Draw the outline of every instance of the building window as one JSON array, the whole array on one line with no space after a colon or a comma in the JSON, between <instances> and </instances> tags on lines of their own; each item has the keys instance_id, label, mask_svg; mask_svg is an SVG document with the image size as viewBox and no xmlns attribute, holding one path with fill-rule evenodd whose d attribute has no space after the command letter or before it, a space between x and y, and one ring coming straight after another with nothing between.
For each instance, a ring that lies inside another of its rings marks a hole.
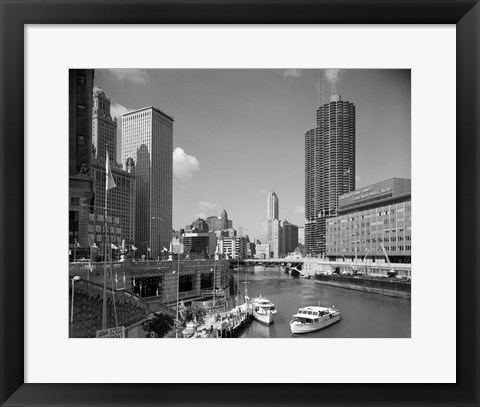
<instances>
[{"instance_id":1,"label":"building window","mask_svg":"<svg viewBox=\"0 0 480 407\"><path fill-rule=\"evenodd\" d=\"M77 146L84 146L85 144L85 136L81 135L77 135Z\"/></svg>"},{"instance_id":2,"label":"building window","mask_svg":"<svg viewBox=\"0 0 480 407\"><path fill-rule=\"evenodd\" d=\"M78 104L77 107L77 115L80 116L85 116L86 114L86 109L85 105Z\"/></svg>"},{"instance_id":3,"label":"building window","mask_svg":"<svg viewBox=\"0 0 480 407\"><path fill-rule=\"evenodd\" d=\"M86 86L86 76L82 74L78 74L77 77L77 86Z\"/></svg>"},{"instance_id":4,"label":"building window","mask_svg":"<svg viewBox=\"0 0 480 407\"><path fill-rule=\"evenodd\" d=\"M79 213L78 211L69 211L69 243L73 245L75 240L79 241L78 234Z\"/></svg>"},{"instance_id":5,"label":"building window","mask_svg":"<svg viewBox=\"0 0 480 407\"><path fill-rule=\"evenodd\" d=\"M79 206L79 197L71 197L71 206Z\"/></svg>"}]
</instances>

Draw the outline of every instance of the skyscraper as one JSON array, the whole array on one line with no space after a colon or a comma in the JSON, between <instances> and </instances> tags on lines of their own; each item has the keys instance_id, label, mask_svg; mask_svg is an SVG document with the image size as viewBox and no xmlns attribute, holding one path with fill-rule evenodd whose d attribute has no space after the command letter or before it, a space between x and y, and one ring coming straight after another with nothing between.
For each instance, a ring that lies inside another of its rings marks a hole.
<instances>
[{"instance_id":1,"label":"skyscraper","mask_svg":"<svg viewBox=\"0 0 480 407\"><path fill-rule=\"evenodd\" d=\"M69 74L69 249L75 249L78 256L88 254L88 227L92 189L91 147L92 143L92 94L94 75L93 69L70 69Z\"/></svg>"},{"instance_id":2,"label":"skyscraper","mask_svg":"<svg viewBox=\"0 0 480 407\"><path fill-rule=\"evenodd\" d=\"M122 120L122 164L130 157L135 161L136 191L135 218L135 239L136 245L142 254L158 257L164 247L168 248L171 239L172 227L172 204L173 138L173 118L155 107L147 107L124 114ZM148 248L152 249L150 253L146 252Z\"/></svg>"},{"instance_id":3,"label":"skyscraper","mask_svg":"<svg viewBox=\"0 0 480 407\"><path fill-rule=\"evenodd\" d=\"M226 211L224 208L221 213L221 220L220 224L221 230L225 230L229 228L228 216Z\"/></svg>"},{"instance_id":4,"label":"skyscraper","mask_svg":"<svg viewBox=\"0 0 480 407\"><path fill-rule=\"evenodd\" d=\"M112 119L110 112L110 99L102 89L98 86L93 89L93 101L92 124L92 143L95 149L95 153L94 156L105 159L106 154L105 151L108 148L109 157L112 162L116 163L116 147L117 119L116 117Z\"/></svg>"},{"instance_id":5,"label":"skyscraper","mask_svg":"<svg viewBox=\"0 0 480 407\"><path fill-rule=\"evenodd\" d=\"M355 189L355 107L353 103L342 100L340 95L335 94L336 86L332 86L332 95L329 103L324 104L318 108L317 113L316 127L308 131L305 136L305 244L307 253L316 254L324 254L326 250L326 219L336 215L338 207L338 197Z\"/></svg>"},{"instance_id":6,"label":"skyscraper","mask_svg":"<svg viewBox=\"0 0 480 407\"><path fill-rule=\"evenodd\" d=\"M282 231L281 221L279 219L279 199L276 193L272 190L269 194L267 198L267 217L263 223L263 227L265 235L265 243L270 245L270 251L274 258L278 258L283 254Z\"/></svg>"},{"instance_id":7,"label":"skyscraper","mask_svg":"<svg viewBox=\"0 0 480 407\"><path fill-rule=\"evenodd\" d=\"M112 119L110 109L110 99L100 87L94 87L93 92L92 135L92 176L94 197L92 211L89 217L89 245L95 243L99 248L105 243L121 244L124 240L127 245L134 243L135 185L134 164L132 158L126 162L126 171L122 170L122 165L116 162L117 124L116 118ZM116 185L108 194L108 206L107 231L105 231L104 210L106 193L105 189L106 169L105 161L107 149L110 160L110 166Z\"/></svg>"},{"instance_id":8,"label":"skyscraper","mask_svg":"<svg viewBox=\"0 0 480 407\"><path fill-rule=\"evenodd\" d=\"M279 200L277 194L272 190L273 191L268 194L267 201L267 219L279 219Z\"/></svg>"}]
</instances>

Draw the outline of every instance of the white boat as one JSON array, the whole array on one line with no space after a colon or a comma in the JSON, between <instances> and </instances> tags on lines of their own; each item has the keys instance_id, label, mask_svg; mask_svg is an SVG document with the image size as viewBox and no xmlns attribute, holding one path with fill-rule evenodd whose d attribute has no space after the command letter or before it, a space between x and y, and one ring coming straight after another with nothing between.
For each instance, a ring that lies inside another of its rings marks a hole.
<instances>
[{"instance_id":1,"label":"white boat","mask_svg":"<svg viewBox=\"0 0 480 407\"><path fill-rule=\"evenodd\" d=\"M292 316L292 320L290 322L290 326L292 334L305 333L313 332L324 328L340 320L341 316L339 310L333 308L329 308L316 306L308 306L303 308L298 309L297 313Z\"/></svg>"},{"instance_id":2,"label":"white boat","mask_svg":"<svg viewBox=\"0 0 480 407\"><path fill-rule=\"evenodd\" d=\"M267 299L263 297L259 296L252 300L253 314L255 319L262 323L269 325L273 323L275 315L276 315L277 311L275 306L272 302Z\"/></svg>"},{"instance_id":3,"label":"white boat","mask_svg":"<svg viewBox=\"0 0 480 407\"><path fill-rule=\"evenodd\" d=\"M197 324L195 322L191 321L189 322L187 322L185 329L182 330L182 333L184 338L189 338L195 335L196 331Z\"/></svg>"}]
</instances>

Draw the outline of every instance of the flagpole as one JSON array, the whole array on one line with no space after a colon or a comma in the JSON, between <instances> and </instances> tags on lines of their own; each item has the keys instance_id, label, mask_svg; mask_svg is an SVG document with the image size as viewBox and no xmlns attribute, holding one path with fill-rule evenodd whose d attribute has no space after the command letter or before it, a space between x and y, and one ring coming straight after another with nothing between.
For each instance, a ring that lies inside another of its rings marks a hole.
<instances>
[{"instance_id":1,"label":"flagpole","mask_svg":"<svg viewBox=\"0 0 480 407\"><path fill-rule=\"evenodd\" d=\"M106 293L107 277L107 250L106 233L104 237L104 270L103 293L103 302L102 325L102 329L107 329L107 297ZM108 188L106 188L105 201L105 231L108 232L107 220L107 216L108 194ZM108 173L107 176L108 178Z\"/></svg>"}]
</instances>

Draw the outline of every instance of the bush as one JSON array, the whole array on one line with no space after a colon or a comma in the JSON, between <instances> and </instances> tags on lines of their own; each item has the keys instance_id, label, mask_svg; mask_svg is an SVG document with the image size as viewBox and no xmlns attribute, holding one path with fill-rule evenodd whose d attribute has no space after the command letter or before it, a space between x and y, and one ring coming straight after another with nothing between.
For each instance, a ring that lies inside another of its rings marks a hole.
<instances>
[{"instance_id":1,"label":"bush","mask_svg":"<svg viewBox=\"0 0 480 407\"><path fill-rule=\"evenodd\" d=\"M169 315L163 313L159 313L154 315L151 319L148 319L143 325L143 329L148 333L147 337L151 337L152 332L156 338L160 338L164 337L172 328L174 325L174 319Z\"/></svg>"}]
</instances>

